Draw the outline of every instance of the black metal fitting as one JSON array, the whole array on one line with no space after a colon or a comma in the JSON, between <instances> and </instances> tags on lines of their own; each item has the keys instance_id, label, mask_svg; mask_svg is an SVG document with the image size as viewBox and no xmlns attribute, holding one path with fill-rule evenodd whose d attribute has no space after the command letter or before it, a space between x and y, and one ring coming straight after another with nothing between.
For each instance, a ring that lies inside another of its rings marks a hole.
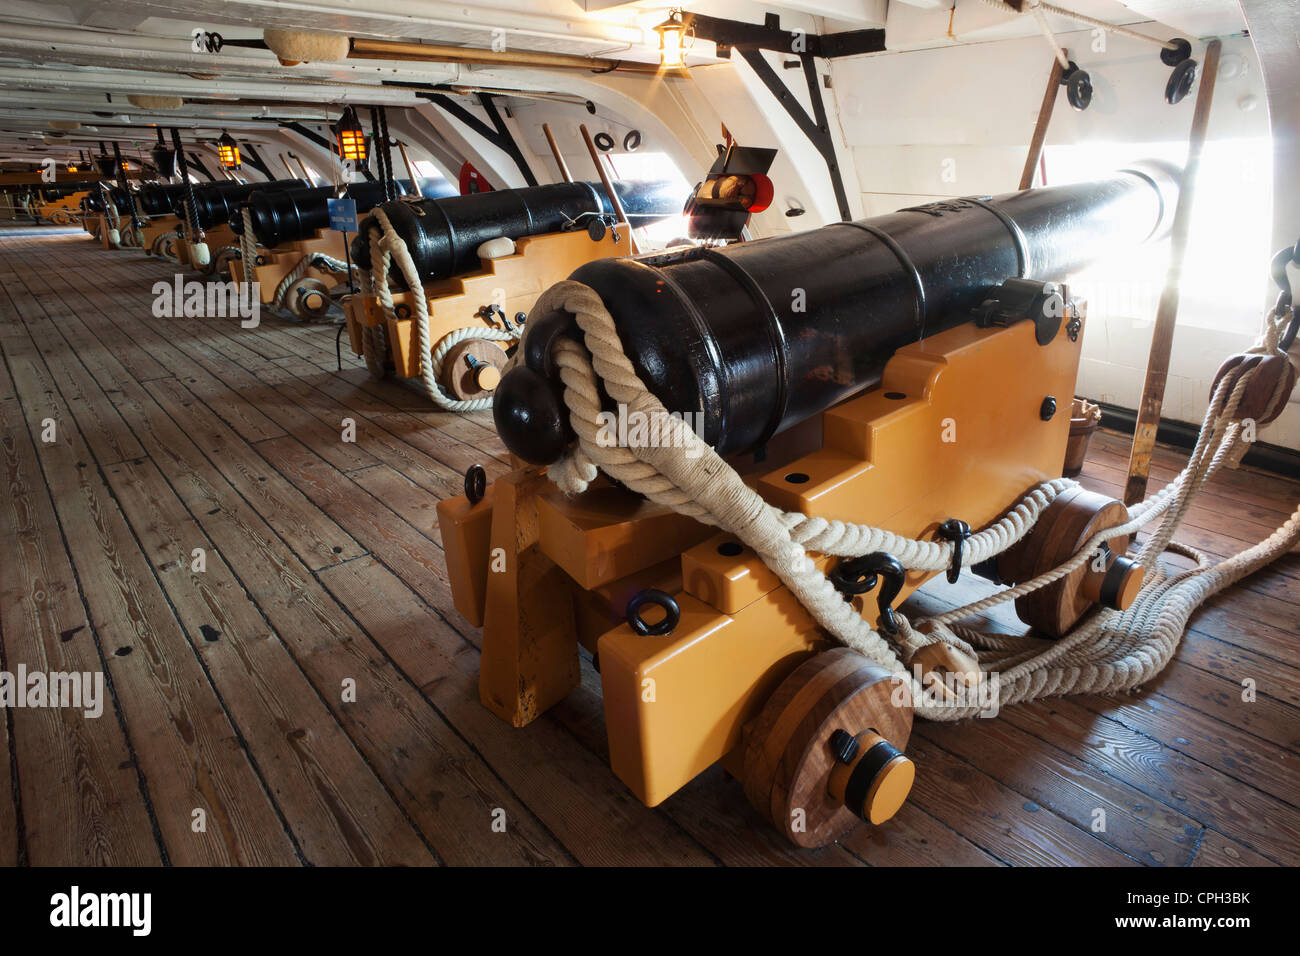
<instances>
[{"instance_id":1,"label":"black metal fitting","mask_svg":"<svg viewBox=\"0 0 1300 956\"><path fill-rule=\"evenodd\" d=\"M851 763L857 754L859 747L857 739L850 733L842 729L836 729L831 735L829 742L830 749L838 762L846 765Z\"/></svg>"},{"instance_id":2,"label":"black metal fitting","mask_svg":"<svg viewBox=\"0 0 1300 956\"><path fill-rule=\"evenodd\" d=\"M1191 44L1186 38L1176 37L1166 42L1174 46L1167 45L1161 49L1160 56L1161 61L1167 66L1174 67L1190 57L1192 48Z\"/></svg>"},{"instance_id":3,"label":"black metal fitting","mask_svg":"<svg viewBox=\"0 0 1300 956\"><path fill-rule=\"evenodd\" d=\"M1164 96L1166 102L1171 105L1176 105L1186 97L1195 83L1198 71L1198 65L1196 60L1187 58L1174 67L1166 86Z\"/></svg>"},{"instance_id":4,"label":"black metal fitting","mask_svg":"<svg viewBox=\"0 0 1300 956\"><path fill-rule=\"evenodd\" d=\"M1069 61L1068 67L1062 72L1060 83L1065 86L1067 91L1067 99L1073 109L1083 111L1088 108L1092 100L1093 92L1090 75L1079 67L1074 61Z\"/></svg>"},{"instance_id":5,"label":"black metal fitting","mask_svg":"<svg viewBox=\"0 0 1300 956\"><path fill-rule=\"evenodd\" d=\"M640 591L629 600L626 609L626 620L635 633L641 636L665 636L672 633L680 619L680 608L674 598L661 590L651 588ZM664 609L665 615L663 620L653 625L647 624L640 616L641 609L647 604L656 605Z\"/></svg>"},{"instance_id":6,"label":"black metal fitting","mask_svg":"<svg viewBox=\"0 0 1300 956\"><path fill-rule=\"evenodd\" d=\"M1003 281L973 312L978 327L1009 326L1020 321L1029 320L1034 322L1036 342L1042 347L1050 344L1058 333L1065 310L1064 290L1059 283L1034 281L1028 279L1013 278Z\"/></svg>"},{"instance_id":7,"label":"black metal fitting","mask_svg":"<svg viewBox=\"0 0 1300 956\"><path fill-rule=\"evenodd\" d=\"M481 465L474 464L467 469L464 476L464 492L471 505L475 505L485 497L487 480L485 471Z\"/></svg>"},{"instance_id":8,"label":"black metal fitting","mask_svg":"<svg viewBox=\"0 0 1300 956\"><path fill-rule=\"evenodd\" d=\"M1055 397L1050 395L1044 398L1040 407L1040 418L1045 422L1051 421L1055 415L1057 410L1057 403Z\"/></svg>"},{"instance_id":9,"label":"black metal fitting","mask_svg":"<svg viewBox=\"0 0 1300 956\"><path fill-rule=\"evenodd\" d=\"M949 518L940 524L936 532L940 538L953 542L953 558L947 573L947 581L951 584L957 582L961 571L964 542L973 534L968 523L954 518Z\"/></svg>"},{"instance_id":10,"label":"black metal fitting","mask_svg":"<svg viewBox=\"0 0 1300 956\"><path fill-rule=\"evenodd\" d=\"M880 612L879 626L890 636L897 634L898 624L892 604L900 592L905 580L905 569L895 557L885 552L875 552L860 557L843 560L827 576L834 587L849 600L854 596L866 593L874 589L882 576L877 601Z\"/></svg>"}]
</instances>

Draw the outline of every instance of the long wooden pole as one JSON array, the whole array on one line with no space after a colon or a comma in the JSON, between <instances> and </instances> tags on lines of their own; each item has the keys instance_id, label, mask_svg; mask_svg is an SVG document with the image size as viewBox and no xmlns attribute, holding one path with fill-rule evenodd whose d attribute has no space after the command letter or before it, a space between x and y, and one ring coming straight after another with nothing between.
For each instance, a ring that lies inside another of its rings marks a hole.
<instances>
[{"instance_id":1,"label":"long wooden pole","mask_svg":"<svg viewBox=\"0 0 1300 956\"><path fill-rule=\"evenodd\" d=\"M564 182L568 183L573 181L571 174L563 158L549 124L543 123L542 128L550 149L557 164L559 172Z\"/></svg>"},{"instance_id":2,"label":"long wooden pole","mask_svg":"<svg viewBox=\"0 0 1300 956\"><path fill-rule=\"evenodd\" d=\"M580 129L593 162L596 167L607 194L620 222L626 225L631 250L633 254L639 253L638 245L628 218L591 135L585 124L581 124Z\"/></svg>"},{"instance_id":3,"label":"long wooden pole","mask_svg":"<svg viewBox=\"0 0 1300 956\"><path fill-rule=\"evenodd\" d=\"M349 57L424 62L444 62L573 70L588 72L618 72L683 77L687 75L683 68L663 68L658 64L596 57L525 51L500 51L393 40L352 38Z\"/></svg>"},{"instance_id":4,"label":"long wooden pole","mask_svg":"<svg viewBox=\"0 0 1300 956\"><path fill-rule=\"evenodd\" d=\"M1032 186L1036 170L1040 162L1047 132L1061 85L1061 78L1064 71L1059 59L1053 57L1052 66L1036 124L1032 136L1028 154L1018 188L1022 190L1028 189Z\"/></svg>"},{"instance_id":5,"label":"long wooden pole","mask_svg":"<svg viewBox=\"0 0 1300 956\"><path fill-rule=\"evenodd\" d=\"M303 178L308 182L315 185L316 181L315 179L308 170L300 157L295 154L290 153L291 158L293 158L300 168Z\"/></svg>"},{"instance_id":6,"label":"long wooden pole","mask_svg":"<svg viewBox=\"0 0 1300 956\"><path fill-rule=\"evenodd\" d=\"M398 139L397 144L402 158L406 167L412 188L412 193L417 197L422 196L422 191L420 187L420 179L409 156L405 143Z\"/></svg>"},{"instance_id":7,"label":"long wooden pole","mask_svg":"<svg viewBox=\"0 0 1300 956\"><path fill-rule=\"evenodd\" d=\"M1172 227L1170 261L1164 287L1158 305L1141 402L1130 457L1124 500L1130 506L1142 501L1145 496L1165 391L1179 303L1181 272L1188 239L1198 168L1207 132L1221 49L1221 42L1216 39L1207 44L1192 120L1187 157Z\"/></svg>"}]
</instances>

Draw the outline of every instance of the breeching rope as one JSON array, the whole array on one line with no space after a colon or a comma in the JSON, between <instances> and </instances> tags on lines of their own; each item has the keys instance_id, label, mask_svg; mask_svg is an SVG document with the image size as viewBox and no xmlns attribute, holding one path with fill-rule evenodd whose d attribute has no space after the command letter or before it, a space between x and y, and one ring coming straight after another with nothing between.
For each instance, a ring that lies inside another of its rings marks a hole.
<instances>
[{"instance_id":1,"label":"breeching rope","mask_svg":"<svg viewBox=\"0 0 1300 956\"><path fill-rule=\"evenodd\" d=\"M372 227L370 233L371 265L368 291L377 297L386 316L394 319L396 307L388 281L389 264L395 262L410 291L416 328L415 347L420 358L419 379L430 399L442 409L455 412L467 412L487 409L492 406L492 395L469 400L456 400L445 395L439 383L443 361L451 348L465 340L514 341L519 333L488 327L467 327L456 330L442 337L435 349L430 341L430 319L426 297L422 294L423 282L404 242L381 207L371 210L380 228ZM383 375L382 357L387 349L384 336L367 329L365 358L369 369L378 377Z\"/></svg>"},{"instance_id":2,"label":"breeching rope","mask_svg":"<svg viewBox=\"0 0 1300 956\"><path fill-rule=\"evenodd\" d=\"M1247 448L1235 410L1255 371L1225 376L1213 395L1196 446L1184 471L1156 495L1130 508L1128 523L1096 533L1070 560L1036 578L963 607L913 623L896 611L900 631L892 643L869 625L817 567L809 552L853 558L875 550L889 551L908 570L934 572L950 567L954 543L909 539L880 528L783 511L768 504L678 416L672 416L642 382L624 352L613 321L598 294L580 283L564 281L548 289L533 308L534 317L565 311L575 316L584 341L561 336L552 350L577 440L562 460L548 467L548 477L565 492L580 493L602 471L648 499L728 532L755 551L823 628L839 641L902 678L911 689L917 715L936 720L957 720L981 713L985 705L940 700L909 673L908 666L921 648L940 642L976 659L983 674L996 674L999 705L1069 694L1112 693L1133 689L1161 670L1173 655L1190 615L1205 600L1286 552L1300 540L1300 508L1266 540L1215 565L1201 553L1170 542L1194 496L1224 463L1235 467ZM1163 515L1165 519L1143 546L1137 561L1146 571L1142 588L1127 612L1097 608L1060 640L987 633L956 622L1060 580L1093 557L1102 542L1140 529ZM965 541L960 564L973 565L1001 553L1028 533L1050 502L1075 483L1059 478L1035 488L1002 518ZM646 417L658 447L608 447L599 440L603 395ZM1284 318L1271 315L1253 354L1278 354ZM1157 560L1167 550L1194 558L1197 567L1168 575ZM1288 400L1280 383L1269 406Z\"/></svg>"},{"instance_id":3,"label":"breeching rope","mask_svg":"<svg viewBox=\"0 0 1300 956\"><path fill-rule=\"evenodd\" d=\"M285 299L293 285L313 267L341 275L348 275L348 264L323 253L308 253L303 255L297 264L278 282L271 301L272 309L282 309L285 305ZM244 281L252 283L257 262L257 240L253 229L251 209L246 204L242 209L243 230L237 247L226 247L238 252L241 262L248 264L244 268ZM351 269L355 273L360 271L355 265Z\"/></svg>"}]
</instances>

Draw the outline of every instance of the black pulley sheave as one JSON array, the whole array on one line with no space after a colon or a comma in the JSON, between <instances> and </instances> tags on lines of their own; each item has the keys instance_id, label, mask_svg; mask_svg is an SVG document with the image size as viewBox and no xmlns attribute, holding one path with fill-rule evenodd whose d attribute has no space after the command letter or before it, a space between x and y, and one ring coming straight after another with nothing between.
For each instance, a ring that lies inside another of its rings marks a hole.
<instances>
[{"instance_id":1,"label":"black pulley sheave","mask_svg":"<svg viewBox=\"0 0 1300 956\"><path fill-rule=\"evenodd\" d=\"M611 313L625 351L648 388L672 414L704 413L702 438L724 455L756 450L775 434L878 382L886 362L900 347L974 319L973 311L1008 277L1058 281L1099 258L1157 235L1172 217L1179 173L1169 165L1147 164L1095 182L1035 189L998 196L947 200L856 222L836 223L811 231L715 248L696 248L654 256L597 260L578 268L570 277L595 289ZM558 461L573 438L557 372L549 364L555 335L577 335L572 315L530 315L523 362L506 374L495 392L493 411L497 430L512 452L537 465Z\"/></svg>"},{"instance_id":2,"label":"black pulley sheave","mask_svg":"<svg viewBox=\"0 0 1300 956\"><path fill-rule=\"evenodd\" d=\"M517 189L498 190L446 199L385 203L381 207L404 242L422 279L444 279L479 267L477 250L484 242L501 236L516 239L560 231L566 228L585 228L591 216L614 216L614 211L601 183L572 182ZM685 199L680 190L667 182L642 183L626 182L614 186L631 224L640 225L680 213ZM361 268L370 269L370 230L378 221L372 216L363 220L352 248L353 259ZM405 286L394 264L393 283Z\"/></svg>"}]
</instances>

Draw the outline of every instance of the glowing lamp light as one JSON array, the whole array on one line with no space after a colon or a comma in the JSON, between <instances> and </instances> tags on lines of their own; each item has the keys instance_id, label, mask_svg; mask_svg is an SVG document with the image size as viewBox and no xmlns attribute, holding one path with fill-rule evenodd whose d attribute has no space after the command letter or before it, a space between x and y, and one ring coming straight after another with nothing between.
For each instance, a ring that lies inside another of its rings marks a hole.
<instances>
[{"instance_id":1,"label":"glowing lamp light","mask_svg":"<svg viewBox=\"0 0 1300 956\"><path fill-rule=\"evenodd\" d=\"M228 169L238 169L242 166L239 144L224 130L222 136L217 140L218 158L222 167Z\"/></svg>"},{"instance_id":2,"label":"glowing lamp light","mask_svg":"<svg viewBox=\"0 0 1300 956\"><path fill-rule=\"evenodd\" d=\"M684 64L683 42L685 30L680 9L675 9L670 12L668 19L652 28L660 37L660 50L661 66L667 68L681 68Z\"/></svg>"},{"instance_id":3,"label":"glowing lamp light","mask_svg":"<svg viewBox=\"0 0 1300 956\"><path fill-rule=\"evenodd\" d=\"M70 163L67 168L68 173L75 173L80 171L78 166L74 163Z\"/></svg>"},{"instance_id":4,"label":"glowing lamp light","mask_svg":"<svg viewBox=\"0 0 1300 956\"><path fill-rule=\"evenodd\" d=\"M336 127L338 150L340 157L345 160L351 160L358 165L366 163L367 153L365 132L359 121L353 108L349 106L345 110Z\"/></svg>"}]
</instances>

